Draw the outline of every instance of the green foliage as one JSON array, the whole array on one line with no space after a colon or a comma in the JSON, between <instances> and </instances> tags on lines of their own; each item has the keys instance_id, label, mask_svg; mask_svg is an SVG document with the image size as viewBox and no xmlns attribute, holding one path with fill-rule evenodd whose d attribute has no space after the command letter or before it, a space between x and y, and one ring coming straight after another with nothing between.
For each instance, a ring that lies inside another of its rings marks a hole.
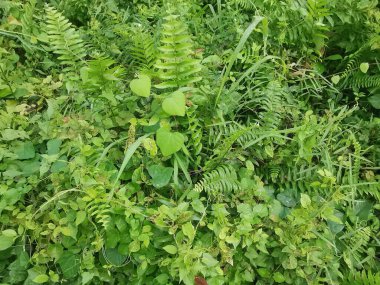
<instances>
[{"instance_id":1,"label":"green foliage","mask_svg":"<svg viewBox=\"0 0 380 285\"><path fill-rule=\"evenodd\" d=\"M372 271L366 272L367 271L364 271L360 272L350 272L349 276L346 279L343 284L355 284L353 285L360 284L366 285L379 284L380 282L380 275L378 272L377 274L370 272Z\"/></svg>"},{"instance_id":2,"label":"green foliage","mask_svg":"<svg viewBox=\"0 0 380 285\"><path fill-rule=\"evenodd\" d=\"M7 284L208 284L212 285L271 284L379 284L379 258L380 162L379 32L380 14L377 0L306 0L260 1L243 0L213 1L134 0L78 1L71 0L27 1L0 1L0 282Z\"/></svg>"},{"instance_id":3,"label":"green foliage","mask_svg":"<svg viewBox=\"0 0 380 285\"><path fill-rule=\"evenodd\" d=\"M159 77L163 82L155 86L158 88L175 88L184 87L201 79L197 74L200 70L200 66L198 60L191 58L192 49L193 49L190 37L187 32L187 28L185 24L179 20L179 15L172 15L164 17L161 32L162 36L160 40L161 44L159 48L160 54L158 63L154 66L159 69Z\"/></svg>"},{"instance_id":4,"label":"green foliage","mask_svg":"<svg viewBox=\"0 0 380 285\"><path fill-rule=\"evenodd\" d=\"M70 22L59 12L50 6L45 6L46 16L46 32L48 36L49 43L53 52L59 55L58 59L59 59L62 65L67 66L71 68L77 69L82 62L82 60L86 55L84 44L76 30L72 26Z\"/></svg>"}]
</instances>

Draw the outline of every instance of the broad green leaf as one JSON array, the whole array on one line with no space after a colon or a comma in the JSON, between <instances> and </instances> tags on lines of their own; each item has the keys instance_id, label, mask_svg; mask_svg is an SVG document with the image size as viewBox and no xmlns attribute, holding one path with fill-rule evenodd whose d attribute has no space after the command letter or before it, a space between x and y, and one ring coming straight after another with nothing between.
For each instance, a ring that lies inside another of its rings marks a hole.
<instances>
[{"instance_id":1,"label":"broad green leaf","mask_svg":"<svg viewBox=\"0 0 380 285\"><path fill-rule=\"evenodd\" d=\"M296 204L296 200L288 193L279 193L277 196L277 198L284 206L289 207L294 207Z\"/></svg>"},{"instance_id":2,"label":"broad green leaf","mask_svg":"<svg viewBox=\"0 0 380 285\"><path fill-rule=\"evenodd\" d=\"M49 276L45 274L40 274L42 275L39 275L33 279L33 282L40 284L45 283L49 281Z\"/></svg>"},{"instance_id":3,"label":"broad green leaf","mask_svg":"<svg viewBox=\"0 0 380 285\"><path fill-rule=\"evenodd\" d=\"M187 236L190 240L194 240L193 239L195 235L195 231L194 227L191 222L189 222L183 225L182 226L182 231L186 237Z\"/></svg>"},{"instance_id":4,"label":"broad green leaf","mask_svg":"<svg viewBox=\"0 0 380 285\"><path fill-rule=\"evenodd\" d=\"M213 256L208 253L203 253L202 261L205 265L209 267L213 267L218 264L218 260L216 260Z\"/></svg>"},{"instance_id":5,"label":"broad green leaf","mask_svg":"<svg viewBox=\"0 0 380 285\"><path fill-rule=\"evenodd\" d=\"M8 96L12 94L12 93L11 89L7 86L1 85L0 88L0 98L3 98Z\"/></svg>"},{"instance_id":6,"label":"broad green leaf","mask_svg":"<svg viewBox=\"0 0 380 285\"><path fill-rule=\"evenodd\" d=\"M275 272L273 276L274 281L276 281L278 283L282 283L286 281L285 277L279 272Z\"/></svg>"},{"instance_id":7,"label":"broad green leaf","mask_svg":"<svg viewBox=\"0 0 380 285\"><path fill-rule=\"evenodd\" d=\"M140 242L136 240L132 241L129 245L129 251L133 253L134 252L138 252L140 249Z\"/></svg>"},{"instance_id":8,"label":"broad green leaf","mask_svg":"<svg viewBox=\"0 0 380 285\"><path fill-rule=\"evenodd\" d=\"M166 167L159 165L152 165L148 167L147 168L149 174L152 178L152 182L154 187L159 188L166 186L169 182L172 176L173 171L173 167Z\"/></svg>"},{"instance_id":9,"label":"broad green leaf","mask_svg":"<svg viewBox=\"0 0 380 285\"><path fill-rule=\"evenodd\" d=\"M335 85L339 83L340 79L340 76L338 75L334 75L331 79L332 83L336 84Z\"/></svg>"},{"instance_id":10,"label":"broad green leaf","mask_svg":"<svg viewBox=\"0 0 380 285\"><path fill-rule=\"evenodd\" d=\"M66 227L62 227L61 230L62 234L66 236L73 237L71 238L76 239L77 232L77 228L74 227L70 225Z\"/></svg>"},{"instance_id":11,"label":"broad green leaf","mask_svg":"<svg viewBox=\"0 0 380 285\"><path fill-rule=\"evenodd\" d=\"M191 201L191 204L194 210L198 212L199 213L203 213L205 209L204 205L203 204L199 199L195 199L195 201L194 199L192 203Z\"/></svg>"},{"instance_id":12,"label":"broad green leaf","mask_svg":"<svg viewBox=\"0 0 380 285\"><path fill-rule=\"evenodd\" d=\"M310 198L307 194L301 193L301 196L300 201L303 208L305 208L309 207L311 203L311 199Z\"/></svg>"},{"instance_id":13,"label":"broad green leaf","mask_svg":"<svg viewBox=\"0 0 380 285\"><path fill-rule=\"evenodd\" d=\"M134 93L139 96L144 97L149 97L151 88L151 80L149 76L145 75L139 75L139 78L137 79L133 79L130 83L130 87L133 93Z\"/></svg>"},{"instance_id":14,"label":"broad green leaf","mask_svg":"<svg viewBox=\"0 0 380 285\"><path fill-rule=\"evenodd\" d=\"M185 138L184 137L181 133L176 132L172 132L164 128L162 128L157 131L156 138L157 145L158 145L161 151L164 156L168 156L173 154L178 151L183 147Z\"/></svg>"},{"instance_id":15,"label":"broad green leaf","mask_svg":"<svg viewBox=\"0 0 380 285\"><path fill-rule=\"evenodd\" d=\"M119 253L119 251L115 248L106 248L103 253L105 258L107 262L114 266L120 266L124 264L128 258L128 255L124 255Z\"/></svg>"},{"instance_id":16,"label":"broad green leaf","mask_svg":"<svg viewBox=\"0 0 380 285\"><path fill-rule=\"evenodd\" d=\"M266 205L262 204L258 204L256 205L252 208L252 212L254 216L264 217L268 216L268 209Z\"/></svg>"},{"instance_id":17,"label":"broad green leaf","mask_svg":"<svg viewBox=\"0 0 380 285\"><path fill-rule=\"evenodd\" d=\"M6 229L8 230L4 230L0 233L3 235L9 237L16 237L17 235L16 231L12 229Z\"/></svg>"},{"instance_id":18,"label":"broad green leaf","mask_svg":"<svg viewBox=\"0 0 380 285\"><path fill-rule=\"evenodd\" d=\"M184 116L185 114L186 104L186 100L185 96L182 92L178 91L176 91L167 98L165 98L162 104L162 107L165 112L170 115L177 116Z\"/></svg>"},{"instance_id":19,"label":"broad green leaf","mask_svg":"<svg viewBox=\"0 0 380 285\"><path fill-rule=\"evenodd\" d=\"M5 129L1 132L3 140L8 141L14 140L17 139L23 139L28 138L28 134L23 130Z\"/></svg>"},{"instance_id":20,"label":"broad green leaf","mask_svg":"<svg viewBox=\"0 0 380 285\"><path fill-rule=\"evenodd\" d=\"M117 229L113 228L106 231L106 246L110 248L115 248L120 240L120 233Z\"/></svg>"},{"instance_id":21,"label":"broad green leaf","mask_svg":"<svg viewBox=\"0 0 380 285\"><path fill-rule=\"evenodd\" d=\"M26 142L19 142L15 143L15 146L13 152L17 155L18 159L22 160L26 159L30 159L35 157L35 150L32 142L28 141Z\"/></svg>"},{"instance_id":22,"label":"broad green leaf","mask_svg":"<svg viewBox=\"0 0 380 285\"><path fill-rule=\"evenodd\" d=\"M291 254L288 258L288 259L283 262L282 263L282 267L283 265L284 269L293 269L297 268L297 259L292 255Z\"/></svg>"},{"instance_id":23,"label":"broad green leaf","mask_svg":"<svg viewBox=\"0 0 380 285\"><path fill-rule=\"evenodd\" d=\"M64 155L60 157L54 162L53 162L50 168L51 172L53 173L57 173L65 170L68 163L67 160L67 156Z\"/></svg>"},{"instance_id":24,"label":"broad green leaf","mask_svg":"<svg viewBox=\"0 0 380 285\"><path fill-rule=\"evenodd\" d=\"M149 151L151 157L152 157L156 156L157 152L157 146L155 140L154 140L150 138L145 138L143 142L143 147L148 151Z\"/></svg>"},{"instance_id":25,"label":"broad green leaf","mask_svg":"<svg viewBox=\"0 0 380 285\"><path fill-rule=\"evenodd\" d=\"M177 252L177 247L173 245L166 245L168 246L164 246L163 249L167 252L171 254L176 254Z\"/></svg>"},{"instance_id":26,"label":"broad green leaf","mask_svg":"<svg viewBox=\"0 0 380 285\"><path fill-rule=\"evenodd\" d=\"M326 60L341 60L344 58L339 54L335 54L330 56L329 56L324 59Z\"/></svg>"},{"instance_id":27,"label":"broad green leaf","mask_svg":"<svg viewBox=\"0 0 380 285\"><path fill-rule=\"evenodd\" d=\"M66 251L66 253L65 251L57 262L59 265L65 278L70 279L74 277L79 273L80 265L80 260L78 256L70 252Z\"/></svg>"},{"instance_id":28,"label":"broad green leaf","mask_svg":"<svg viewBox=\"0 0 380 285\"><path fill-rule=\"evenodd\" d=\"M369 68L369 63L367 62L363 62L365 63L361 63L359 69L360 67L361 72L366 73L367 73L367 72Z\"/></svg>"},{"instance_id":29,"label":"broad green leaf","mask_svg":"<svg viewBox=\"0 0 380 285\"><path fill-rule=\"evenodd\" d=\"M1 235L0 238L0 251L6 250L7 249L13 245L15 238L16 237L11 236Z\"/></svg>"},{"instance_id":30,"label":"broad green leaf","mask_svg":"<svg viewBox=\"0 0 380 285\"><path fill-rule=\"evenodd\" d=\"M376 109L380 109L380 92L368 98L369 103Z\"/></svg>"},{"instance_id":31,"label":"broad green leaf","mask_svg":"<svg viewBox=\"0 0 380 285\"><path fill-rule=\"evenodd\" d=\"M88 272L83 272L82 275L82 283L80 284L84 285L86 284L93 279L94 275L94 273Z\"/></svg>"},{"instance_id":32,"label":"broad green leaf","mask_svg":"<svg viewBox=\"0 0 380 285\"><path fill-rule=\"evenodd\" d=\"M59 153L60 147L62 143L63 142L59 139L52 139L47 142L47 154L50 155L55 155Z\"/></svg>"},{"instance_id":33,"label":"broad green leaf","mask_svg":"<svg viewBox=\"0 0 380 285\"><path fill-rule=\"evenodd\" d=\"M80 225L86 218L86 212L84 211L78 211L76 216L76 220L75 222L76 226Z\"/></svg>"}]
</instances>

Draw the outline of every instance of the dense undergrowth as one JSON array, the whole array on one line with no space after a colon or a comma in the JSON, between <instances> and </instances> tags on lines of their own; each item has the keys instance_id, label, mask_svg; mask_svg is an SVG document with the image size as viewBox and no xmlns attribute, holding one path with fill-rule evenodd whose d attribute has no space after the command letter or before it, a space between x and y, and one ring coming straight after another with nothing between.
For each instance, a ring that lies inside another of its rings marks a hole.
<instances>
[{"instance_id":1,"label":"dense undergrowth","mask_svg":"<svg viewBox=\"0 0 380 285\"><path fill-rule=\"evenodd\" d=\"M380 284L380 230L380 63L380 13L378 0L135 0L131 1L113 0L1 0L0 8L0 284L340 284Z\"/></svg>"}]
</instances>

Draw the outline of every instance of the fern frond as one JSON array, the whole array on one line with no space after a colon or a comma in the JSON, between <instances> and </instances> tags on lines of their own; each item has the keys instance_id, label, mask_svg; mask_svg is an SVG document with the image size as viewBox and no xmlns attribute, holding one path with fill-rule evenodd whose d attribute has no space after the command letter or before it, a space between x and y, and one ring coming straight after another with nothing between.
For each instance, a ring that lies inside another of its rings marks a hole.
<instances>
[{"instance_id":1,"label":"fern frond","mask_svg":"<svg viewBox=\"0 0 380 285\"><path fill-rule=\"evenodd\" d=\"M184 87L201 79L197 74L201 69L199 61L191 57L192 49L192 45L190 37L187 33L187 28L185 24L180 21L178 15L171 15L164 18L164 22L162 31L161 46L157 49L161 52L158 63L154 66L159 69L159 76L162 82L155 87L163 89L167 88L175 88Z\"/></svg>"},{"instance_id":2,"label":"fern frond","mask_svg":"<svg viewBox=\"0 0 380 285\"><path fill-rule=\"evenodd\" d=\"M350 272L350 273L347 278L343 281L342 285L379 285L380 283L380 273L373 273L370 271L363 271L361 272Z\"/></svg>"},{"instance_id":3,"label":"fern frond","mask_svg":"<svg viewBox=\"0 0 380 285\"><path fill-rule=\"evenodd\" d=\"M86 52L84 43L80 37L79 33L74 29L69 21L59 12L55 9L47 5L45 6L46 16L46 30L48 37L52 50L55 54L59 55L58 59L60 60L62 65L69 67L69 69L73 69L78 70L78 68L81 64L82 59L86 56Z\"/></svg>"},{"instance_id":4,"label":"fern frond","mask_svg":"<svg viewBox=\"0 0 380 285\"><path fill-rule=\"evenodd\" d=\"M199 166L201 161L201 156L199 155L201 152L203 148L202 140L203 136L203 131L202 127L199 122L198 118L195 115L195 109L191 110L191 108L187 113L188 121L189 125L188 130L190 134L190 139L187 145L187 147L192 153L193 157L197 157L196 161Z\"/></svg>"},{"instance_id":5,"label":"fern frond","mask_svg":"<svg viewBox=\"0 0 380 285\"><path fill-rule=\"evenodd\" d=\"M354 183L358 183L359 179L359 174L361 165L361 161L360 156L361 146L354 136L352 136L352 141L354 148L354 162L352 171L352 175L353 179L352 179Z\"/></svg>"},{"instance_id":6,"label":"fern frond","mask_svg":"<svg viewBox=\"0 0 380 285\"><path fill-rule=\"evenodd\" d=\"M380 87L380 75L368 75L360 73L355 73L350 80L350 84L352 87L363 88L367 88Z\"/></svg>"},{"instance_id":7,"label":"fern frond","mask_svg":"<svg viewBox=\"0 0 380 285\"><path fill-rule=\"evenodd\" d=\"M87 212L90 217L94 218L94 221L102 226L105 231L107 229L111 220L111 208L107 200L107 196L105 192L101 189L91 189L88 191L88 195L83 198L84 201L87 202L86 208Z\"/></svg>"},{"instance_id":8,"label":"fern frond","mask_svg":"<svg viewBox=\"0 0 380 285\"><path fill-rule=\"evenodd\" d=\"M36 4L36 0L30 0L23 6L24 12L22 15L20 21L22 25L22 32L25 34L30 35L32 34L32 30L35 24L33 20L33 16Z\"/></svg>"},{"instance_id":9,"label":"fern frond","mask_svg":"<svg viewBox=\"0 0 380 285\"><path fill-rule=\"evenodd\" d=\"M248 127L240 127L230 134L224 138L223 143L219 144L214 150L212 155L206 163L204 169L207 170L205 171L214 169L220 162L235 143L236 142L242 137L247 134L251 132L254 127L255 129L255 125Z\"/></svg>"},{"instance_id":10,"label":"fern frond","mask_svg":"<svg viewBox=\"0 0 380 285\"><path fill-rule=\"evenodd\" d=\"M279 81L273 80L268 83L267 86L256 89L253 93L252 99L248 106L251 110L256 110L257 114L257 123L262 127L269 130L275 130L279 128L282 122L287 116L291 115L292 110L291 106L295 103L289 101L293 100L288 95L287 90L283 87Z\"/></svg>"},{"instance_id":11,"label":"fern frond","mask_svg":"<svg viewBox=\"0 0 380 285\"><path fill-rule=\"evenodd\" d=\"M205 174L203 179L195 185L194 190L198 192L204 191L213 197L216 197L221 194L226 193L230 193L240 189L240 185L238 179L236 171L232 167L228 166L221 166L214 170L209 173Z\"/></svg>"},{"instance_id":12,"label":"fern frond","mask_svg":"<svg viewBox=\"0 0 380 285\"><path fill-rule=\"evenodd\" d=\"M140 70L148 70L153 67L157 60L157 53L154 41L152 35L147 32L143 31L137 31L136 35L132 38L133 43L129 49L129 53L137 64Z\"/></svg>"},{"instance_id":13,"label":"fern frond","mask_svg":"<svg viewBox=\"0 0 380 285\"><path fill-rule=\"evenodd\" d=\"M253 0L231 0L231 3L235 4L242 8L247 10L251 10L255 8L255 4Z\"/></svg>"},{"instance_id":14,"label":"fern frond","mask_svg":"<svg viewBox=\"0 0 380 285\"><path fill-rule=\"evenodd\" d=\"M339 238L341 242L345 245L345 249L343 252L343 258L348 266L352 271L356 266L361 266L367 256L368 258L368 245L373 235L374 234L369 226L355 228L350 225L346 223L347 230L347 234L344 235Z\"/></svg>"}]
</instances>

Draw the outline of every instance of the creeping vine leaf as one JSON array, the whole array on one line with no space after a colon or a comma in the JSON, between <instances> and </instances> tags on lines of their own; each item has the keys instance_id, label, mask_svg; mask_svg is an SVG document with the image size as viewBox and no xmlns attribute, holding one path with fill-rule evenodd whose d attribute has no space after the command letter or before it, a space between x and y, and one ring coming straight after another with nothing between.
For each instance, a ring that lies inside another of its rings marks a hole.
<instances>
[{"instance_id":1,"label":"creeping vine leaf","mask_svg":"<svg viewBox=\"0 0 380 285\"><path fill-rule=\"evenodd\" d=\"M164 128L162 128L157 131L156 138L157 144L159 147L161 151L164 156L168 156L173 154L180 150L184 145L184 137L181 133L177 132L172 132Z\"/></svg>"},{"instance_id":2,"label":"creeping vine leaf","mask_svg":"<svg viewBox=\"0 0 380 285\"><path fill-rule=\"evenodd\" d=\"M130 87L133 93L134 93L139 96L144 97L149 97L150 95L151 85L151 81L149 76L141 74L138 79L133 79L130 83Z\"/></svg>"}]
</instances>

